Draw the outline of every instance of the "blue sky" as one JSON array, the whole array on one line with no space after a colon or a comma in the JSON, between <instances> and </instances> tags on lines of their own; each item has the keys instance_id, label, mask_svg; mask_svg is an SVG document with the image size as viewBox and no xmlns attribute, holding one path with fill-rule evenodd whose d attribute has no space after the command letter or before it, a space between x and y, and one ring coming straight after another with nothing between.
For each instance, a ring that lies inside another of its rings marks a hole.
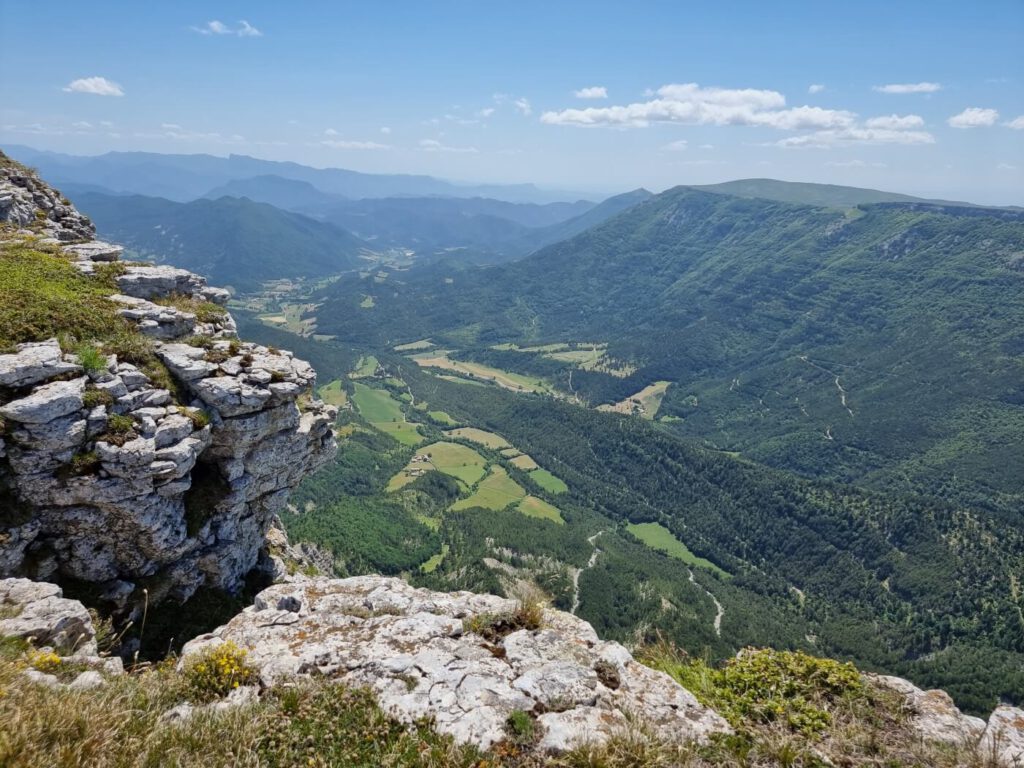
<instances>
[{"instance_id":1,"label":"blue sky","mask_svg":"<svg viewBox=\"0 0 1024 768\"><path fill-rule=\"evenodd\" d=\"M1024 204L1024 1L904 2L583 2L225 3L53 2L38 4L0 0L0 146L15 143L85 155L117 150L226 154L236 153L372 172L413 172L478 182L535 182L544 186L614 192L643 185L651 189L755 176L857 185L982 202Z\"/></svg>"}]
</instances>

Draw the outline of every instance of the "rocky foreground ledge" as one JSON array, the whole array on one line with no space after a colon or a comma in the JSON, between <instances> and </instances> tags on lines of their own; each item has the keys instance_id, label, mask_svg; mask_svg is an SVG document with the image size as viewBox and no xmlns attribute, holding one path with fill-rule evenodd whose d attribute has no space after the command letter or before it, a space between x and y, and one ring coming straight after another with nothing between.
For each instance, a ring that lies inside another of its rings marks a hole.
<instances>
[{"instance_id":1,"label":"rocky foreground ledge","mask_svg":"<svg viewBox=\"0 0 1024 768\"><path fill-rule=\"evenodd\" d=\"M244 650L259 679L214 703L181 704L162 718L183 724L203 710L213 713L258 704L268 690L315 679L371 689L383 710L405 723L428 718L438 732L482 748L494 747L508 737L506 723L513 712L528 714L538 726L539 738L532 748L554 754L587 744L598 746L617 736L644 731L668 743L703 742L732 730L724 719L665 674L642 665L621 644L601 641L588 623L561 611L543 610L536 628L515 628L509 620L523 607L515 601L465 592L440 593L412 587L398 579L376 576L337 579L295 577L262 591L253 604L222 627L187 643L178 668L185 668L229 643ZM21 637L66 656L84 670L67 682L29 668L24 673L33 684L81 689L101 686L123 673L119 661L98 656L95 631L81 603L63 598L57 586L20 579L0 579L0 637ZM985 720L963 715L943 691L924 691L900 678L865 675L864 680L899 696L910 732L923 743L945 744L977 757L976 764L999 768L1018 768L1024 761L1024 710L1001 705Z\"/></svg>"}]
</instances>

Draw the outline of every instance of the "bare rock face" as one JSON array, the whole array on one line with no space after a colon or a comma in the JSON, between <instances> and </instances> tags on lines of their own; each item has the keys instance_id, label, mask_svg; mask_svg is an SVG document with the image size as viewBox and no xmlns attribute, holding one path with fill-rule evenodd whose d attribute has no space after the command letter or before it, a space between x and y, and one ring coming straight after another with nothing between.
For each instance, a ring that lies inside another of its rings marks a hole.
<instances>
[{"instance_id":1,"label":"bare rock face","mask_svg":"<svg viewBox=\"0 0 1024 768\"><path fill-rule=\"evenodd\" d=\"M332 457L336 448L332 428L337 411L314 397L314 369L290 353L234 340L235 324L228 312L208 311L211 304L226 304L228 292L207 286L204 277L167 266L125 265L117 274L118 292L110 297L123 307L119 313L155 342L155 353L174 379L173 393L132 364L109 357L104 368L85 370L78 359L62 352L57 339L20 345L14 353L0 355L0 576L23 576L60 582L63 578L96 583L122 608L146 585L150 604L168 597L184 601L203 584L235 591L257 563L266 533L293 486ZM91 274L100 262L117 261L121 247L93 240L92 224L39 179L14 168L0 168L0 221L28 227L59 242L78 270ZM193 312L166 305L184 297L205 310L203 322Z\"/></svg>"},{"instance_id":2,"label":"bare rock face","mask_svg":"<svg viewBox=\"0 0 1024 768\"><path fill-rule=\"evenodd\" d=\"M665 674L640 665L621 644L600 641L589 624L569 614L546 609L540 629L522 629L490 641L466 628L468 619L513 613L516 602L494 596L462 592L449 594L416 589L396 578L365 576L346 579L299 579L269 588L258 595L254 604L215 632L192 640L183 651L185 657L229 640L249 650L248 660L260 668L262 683L269 685L307 675L327 675L374 691L382 708L404 721L433 717L437 731L485 749L506 738L506 720L516 710L534 714L543 730L542 749L562 752L581 742L601 743L626 727L628 717L639 717L664 737L680 741L703 741L712 734L730 731L725 721Z\"/></svg>"},{"instance_id":3,"label":"bare rock face","mask_svg":"<svg viewBox=\"0 0 1024 768\"><path fill-rule=\"evenodd\" d=\"M991 714L980 745L980 753L983 757L991 758L996 765L1007 768L1016 768L1024 763L1024 709L1008 706L1000 706Z\"/></svg>"},{"instance_id":4,"label":"bare rock face","mask_svg":"<svg viewBox=\"0 0 1024 768\"><path fill-rule=\"evenodd\" d=\"M939 690L924 691L906 680L898 677L871 674L865 676L871 681L904 697L907 707L911 714L911 726L923 739L957 745L976 744L987 727L985 721L979 718L965 715L956 707L952 699L945 691Z\"/></svg>"}]
</instances>

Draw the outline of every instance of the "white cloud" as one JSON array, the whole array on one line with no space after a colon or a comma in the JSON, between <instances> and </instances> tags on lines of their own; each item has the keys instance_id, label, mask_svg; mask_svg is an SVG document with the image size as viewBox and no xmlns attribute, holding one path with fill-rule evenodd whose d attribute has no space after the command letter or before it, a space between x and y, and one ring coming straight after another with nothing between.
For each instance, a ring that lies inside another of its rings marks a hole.
<instances>
[{"instance_id":1,"label":"white cloud","mask_svg":"<svg viewBox=\"0 0 1024 768\"><path fill-rule=\"evenodd\" d=\"M532 113L532 108L529 101L525 98L520 98L515 100L514 104L517 110L522 114L528 116Z\"/></svg>"},{"instance_id":2,"label":"white cloud","mask_svg":"<svg viewBox=\"0 0 1024 768\"><path fill-rule=\"evenodd\" d=\"M879 86L873 86L873 90L883 93L890 94L908 94L931 93L937 92L942 88L941 84L932 82L920 82L918 83L890 84Z\"/></svg>"},{"instance_id":3,"label":"white cloud","mask_svg":"<svg viewBox=\"0 0 1024 768\"><path fill-rule=\"evenodd\" d=\"M822 84L813 84L808 87L808 94L817 94L822 92L826 90L826 86Z\"/></svg>"},{"instance_id":4,"label":"white cloud","mask_svg":"<svg viewBox=\"0 0 1024 768\"><path fill-rule=\"evenodd\" d=\"M917 115L912 115L901 116L893 114L886 116L880 116L868 119L865 123L866 127L871 128L877 128L897 130L903 130L924 127L924 119Z\"/></svg>"},{"instance_id":5,"label":"white cloud","mask_svg":"<svg viewBox=\"0 0 1024 768\"><path fill-rule=\"evenodd\" d=\"M1002 163L997 164L996 169L999 170L1012 171L1017 170L1017 166L1004 162L1000 162Z\"/></svg>"},{"instance_id":6,"label":"white cloud","mask_svg":"<svg viewBox=\"0 0 1024 768\"><path fill-rule=\"evenodd\" d=\"M705 88L694 83L665 85L657 90L653 99L620 106L596 107L545 112L540 118L545 124L589 126L599 125L644 127L653 122L674 122L687 124L740 125L771 127L787 130L808 129L837 129L853 125L856 116L851 112L806 106L785 109L785 96L772 90Z\"/></svg>"},{"instance_id":7,"label":"white cloud","mask_svg":"<svg viewBox=\"0 0 1024 768\"><path fill-rule=\"evenodd\" d=\"M242 37L259 37L264 34L245 20L240 20L237 27L232 28L218 20L212 20L200 27L192 27L193 30L203 35L232 35Z\"/></svg>"},{"instance_id":8,"label":"white cloud","mask_svg":"<svg viewBox=\"0 0 1024 768\"><path fill-rule=\"evenodd\" d=\"M934 136L928 132L859 127L848 127L837 130L825 130L784 139L777 142L778 146L790 148L805 147L826 148L838 145L853 144L900 144L904 145L931 144L935 142Z\"/></svg>"},{"instance_id":9,"label":"white cloud","mask_svg":"<svg viewBox=\"0 0 1024 768\"><path fill-rule=\"evenodd\" d=\"M76 79L63 89L66 92L73 92L90 94L104 96L123 96L124 92L120 85L105 78L96 76L84 78Z\"/></svg>"},{"instance_id":10,"label":"white cloud","mask_svg":"<svg viewBox=\"0 0 1024 768\"><path fill-rule=\"evenodd\" d=\"M99 125L108 128L113 127L113 122L105 120L99 122Z\"/></svg>"},{"instance_id":11,"label":"white cloud","mask_svg":"<svg viewBox=\"0 0 1024 768\"><path fill-rule=\"evenodd\" d=\"M575 98L586 99L604 99L608 97L606 87L600 86L591 86L574 91Z\"/></svg>"},{"instance_id":12,"label":"white cloud","mask_svg":"<svg viewBox=\"0 0 1024 768\"><path fill-rule=\"evenodd\" d=\"M684 139L680 139L669 143L662 147L663 150L674 151L683 151L687 149L688 142Z\"/></svg>"},{"instance_id":13,"label":"white cloud","mask_svg":"<svg viewBox=\"0 0 1024 768\"><path fill-rule=\"evenodd\" d=\"M380 132L385 135L390 135L392 131L391 127L384 126L380 128Z\"/></svg>"},{"instance_id":14,"label":"white cloud","mask_svg":"<svg viewBox=\"0 0 1024 768\"><path fill-rule=\"evenodd\" d=\"M169 123L162 123L160 127L165 130L172 131L179 131L183 130L179 124Z\"/></svg>"},{"instance_id":15,"label":"white cloud","mask_svg":"<svg viewBox=\"0 0 1024 768\"><path fill-rule=\"evenodd\" d=\"M79 129L90 129L93 127L92 124L86 121L72 122L72 127Z\"/></svg>"},{"instance_id":16,"label":"white cloud","mask_svg":"<svg viewBox=\"0 0 1024 768\"><path fill-rule=\"evenodd\" d=\"M339 135L339 132L332 128L329 128L324 131L324 135L329 136L335 136Z\"/></svg>"},{"instance_id":17,"label":"white cloud","mask_svg":"<svg viewBox=\"0 0 1024 768\"><path fill-rule=\"evenodd\" d=\"M236 33L238 36L245 37L260 37L263 33L251 25L245 20L241 20L239 23L239 27Z\"/></svg>"},{"instance_id":18,"label":"white cloud","mask_svg":"<svg viewBox=\"0 0 1024 768\"><path fill-rule=\"evenodd\" d=\"M481 118L487 118L494 114L496 110L492 107L488 107L480 110L477 112L477 116Z\"/></svg>"},{"instance_id":19,"label":"white cloud","mask_svg":"<svg viewBox=\"0 0 1024 768\"><path fill-rule=\"evenodd\" d=\"M1024 130L1024 115L1021 115L1012 120L1005 124L1009 128L1017 130Z\"/></svg>"},{"instance_id":20,"label":"white cloud","mask_svg":"<svg viewBox=\"0 0 1024 768\"><path fill-rule=\"evenodd\" d=\"M382 150L391 149L390 145L383 144L371 141L339 140L336 139L332 140L325 140L320 143L323 145L334 149L353 150Z\"/></svg>"},{"instance_id":21,"label":"white cloud","mask_svg":"<svg viewBox=\"0 0 1024 768\"><path fill-rule=\"evenodd\" d=\"M949 118L947 122L951 127L958 128L965 128L986 127L994 125L998 119L998 113L995 109L971 107L965 109L960 113Z\"/></svg>"},{"instance_id":22,"label":"white cloud","mask_svg":"<svg viewBox=\"0 0 1024 768\"><path fill-rule=\"evenodd\" d=\"M432 139L423 139L419 141L419 146L422 151L432 152L455 153L461 153L474 154L479 151L474 147L457 147L444 145L439 141Z\"/></svg>"}]
</instances>

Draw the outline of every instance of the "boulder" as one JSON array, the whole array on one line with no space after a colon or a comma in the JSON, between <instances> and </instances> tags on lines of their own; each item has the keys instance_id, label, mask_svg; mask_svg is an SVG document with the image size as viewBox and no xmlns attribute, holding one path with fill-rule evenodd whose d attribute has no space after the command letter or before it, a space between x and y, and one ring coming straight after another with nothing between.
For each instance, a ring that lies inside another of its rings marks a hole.
<instances>
[{"instance_id":1,"label":"boulder","mask_svg":"<svg viewBox=\"0 0 1024 768\"><path fill-rule=\"evenodd\" d=\"M980 755L984 758L991 758L1001 768L1016 768L1024 764L1024 710L1011 706L1001 705L995 709L990 716L979 746Z\"/></svg>"}]
</instances>

